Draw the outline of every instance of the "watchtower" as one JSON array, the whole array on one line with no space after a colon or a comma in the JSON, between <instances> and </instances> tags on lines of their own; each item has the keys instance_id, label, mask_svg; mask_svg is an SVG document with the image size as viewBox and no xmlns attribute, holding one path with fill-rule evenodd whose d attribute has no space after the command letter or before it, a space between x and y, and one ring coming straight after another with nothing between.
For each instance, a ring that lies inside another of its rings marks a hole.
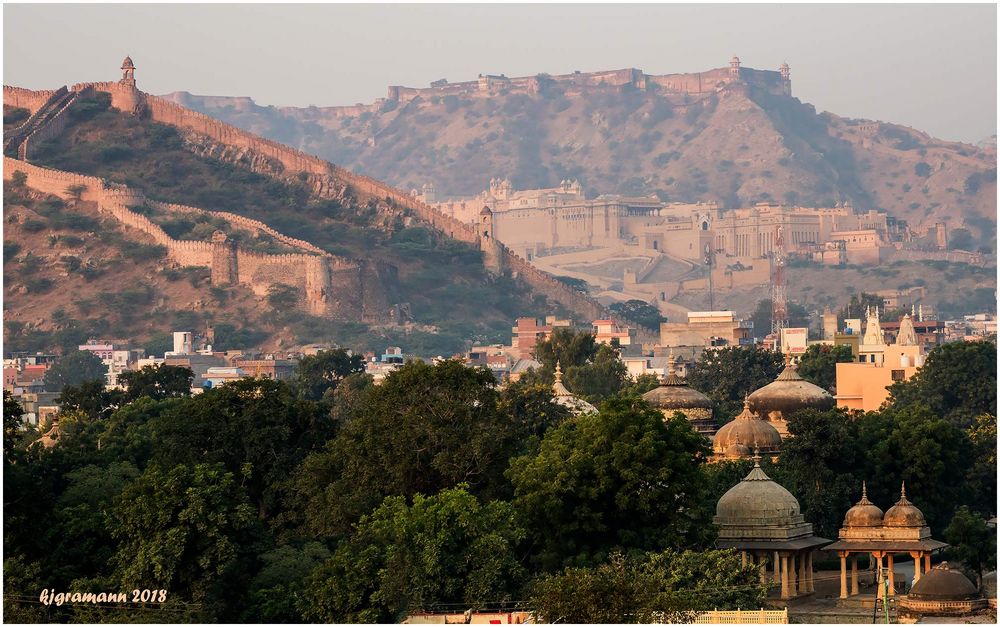
<instances>
[{"instance_id":1,"label":"watchtower","mask_svg":"<svg viewBox=\"0 0 1000 627\"><path fill-rule=\"evenodd\" d=\"M123 73L120 83L135 87L136 83L134 75L135 67L133 62L129 56L126 56L123 62L121 69Z\"/></svg>"},{"instance_id":2,"label":"watchtower","mask_svg":"<svg viewBox=\"0 0 1000 627\"><path fill-rule=\"evenodd\" d=\"M730 68L729 73L731 78L737 80L740 78L740 70L741 62L739 58L734 55L730 61Z\"/></svg>"},{"instance_id":3,"label":"watchtower","mask_svg":"<svg viewBox=\"0 0 1000 627\"><path fill-rule=\"evenodd\" d=\"M791 92L790 69L787 62L783 62L780 67L779 70L781 78L782 89L783 95L791 97Z\"/></svg>"},{"instance_id":4,"label":"watchtower","mask_svg":"<svg viewBox=\"0 0 1000 627\"><path fill-rule=\"evenodd\" d=\"M212 248L211 285L216 286L234 285L238 283L238 266L236 246L236 242L228 240L227 236L221 231L215 231L211 237Z\"/></svg>"},{"instance_id":5,"label":"watchtower","mask_svg":"<svg viewBox=\"0 0 1000 627\"><path fill-rule=\"evenodd\" d=\"M496 240L494 228L494 216L492 211L488 206L484 206L480 213L479 220L477 224L477 233L479 237L480 248L483 253L483 259L484 265L488 271L495 275L499 275L503 274L503 265L499 242Z\"/></svg>"}]
</instances>

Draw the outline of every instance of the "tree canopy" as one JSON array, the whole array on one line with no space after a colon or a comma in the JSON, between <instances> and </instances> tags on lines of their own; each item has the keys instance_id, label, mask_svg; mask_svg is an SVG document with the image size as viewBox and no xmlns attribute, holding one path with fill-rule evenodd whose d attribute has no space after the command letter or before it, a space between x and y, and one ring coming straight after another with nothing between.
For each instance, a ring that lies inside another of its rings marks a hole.
<instances>
[{"instance_id":1,"label":"tree canopy","mask_svg":"<svg viewBox=\"0 0 1000 627\"><path fill-rule=\"evenodd\" d=\"M773 381L782 370L784 362L783 356L779 353L752 346L731 346L712 350L705 350L694 364L688 369L687 382L691 387L707 395L715 403L716 409L715 416L723 424L740 412L745 396Z\"/></svg>"},{"instance_id":2,"label":"tree canopy","mask_svg":"<svg viewBox=\"0 0 1000 627\"><path fill-rule=\"evenodd\" d=\"M46 390L52 392L60 392L66 385L77 385L85 381L97 379L103 382L108 369L95 354L89 351L81 351L77 350L70 352L56 360L45 373L44 384Z\"/></svg>"},{"instance_id":3,"label":"tree canopy","mask_svg":"<svg viewBox=\"0 0 1000 627\"><path fill-rule=\"evenodd\" d=\"M801 357L797 369L798 374L804 379L828 391L834 390L836 384L836 363L849 363L855 360L850 346L843 345L814 344L807 347L805 352Z\"/></svg>"}]
</instances>

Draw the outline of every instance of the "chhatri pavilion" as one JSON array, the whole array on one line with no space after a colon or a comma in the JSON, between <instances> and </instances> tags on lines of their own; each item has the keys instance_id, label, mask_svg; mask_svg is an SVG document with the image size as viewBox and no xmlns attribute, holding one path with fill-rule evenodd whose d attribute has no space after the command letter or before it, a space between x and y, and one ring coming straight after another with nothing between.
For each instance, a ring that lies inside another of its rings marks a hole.
<instances>
[{"instance_id":1,"label":"chhatri pavilion","mask_svg":"<svg viewBox=\"0 0 1000 627\"><path fill-rule=\"evenodd\" d=\"M780 588L780 598L785 600L814 593L813 570L813 552L831 541L813 535L812 524L805 521L796 498L783 487L769 478L760 467L760 454L754 454L754 468L743 480L725 493L718 502L714 523L719 526L718 547L740 550L743 564L752 563L759 566L761 582L766 583L769 577Z\"/></svg>"},{"instance_id":2,"label":"chhatri pavilion","mask_svg":"<svg viewBox=\"0 0 1000 627\"><path fill-rule=\"evenodd\" d=\"M803 379L797 372L796 366L792 364L790 354L785 354L785 368L774 381L755 391L749 395L749 408L751 412L772 424L783 438L788 437L787 420L793 413L805 409L829 410L837 404L834 397L825 390Z\"/></svg>"},{"instance_id":3,"label":"chhatri pavilion","mask_svg":"<svg viewBox=\"0 0 1000 627\"><path fill-rule=\"evenodd\" d=\"M553 395L552 402L567 408L573 415L592 414L599 412L593 405L570 392L562 382L562 374L561 365L557 362L555 370L555 378L553 386Z\"/></svg>"},{"instance_id":4,"label":"chhatri pavilion","mask_svg":"<svg viewBox=\"0 0 1000 627\"><path fill-rule=\"evenodd\" d=\"M870 554L877 562L878 573L883 573L883 559L887 559L885 566L888 570L888 590L890 596L895 594L895 578L893 566L894 554L907 554L914 559L915 581L919 582L923 574L931 570L931 553L947 546L944 542L932 539L930 530L921 511L906 498L905 482L902 487L900 500L883 515L883 511L867 499L866 486L863 482L861 501L847 511L838 541L825 548L837 552L840 558L841 572L840 599L848 599L847 559L851 557L851 575L850 596L859 595L857 554ZM884 588L879 584L878 595L884 597Z\"/></svg>"},{"instance_id":5,"label":"chhatri pavilion","mask_svg":"<svg viewBox=\"0 0 1000 627\"><path fill-rule=\"evenodd\" d=\"M705 395L687 385L686 381L676 374L676 359L671 351L667 360L667 373L665 377L661 378L659 386L643 394L643 399L662 413L665 419L669 419L676 412L682 413L691 424L693 429L710 439L716 433L716 424L713 417L713 405L711 400Z\"/></svg>"},{"instance_id":6,"label":"chhatri pavilion","mask_svg":"<svg viewBox=\"0 0 1000 627\"><path fill-rule=\"evenodd\" d=\"M754 450L774 459L779 452L781 444L781 437L776 428L750 411L748 399L745 399L743 410L731 421L720 428L713 438L713 456L711 461L735 460L749 458Z\"/></svg>"}]
</instances>

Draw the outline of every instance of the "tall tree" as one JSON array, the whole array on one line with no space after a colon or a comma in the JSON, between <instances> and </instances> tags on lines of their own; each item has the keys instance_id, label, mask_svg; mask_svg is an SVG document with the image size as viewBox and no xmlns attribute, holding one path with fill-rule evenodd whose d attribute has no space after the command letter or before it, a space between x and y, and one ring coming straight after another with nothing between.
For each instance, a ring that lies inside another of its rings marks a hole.
<instances>
[{"instance_id":1,"label":"tall tree","mask_svg":"<svg viewBox=\"0 0 1000 627\"><path fill-rule=\"evenodd\" d=\"M801 357L797 370L798 374L803 378L828 391L833 390L836 385L836 363L851 363L854 359L850 346L843 345L814 344L809 346Z\"/></svg>"},{"instance_id":2,"label":"tall tree","mask_svg":"<svg viewBox=\"0 0 1000 627\"><path fill-rule=\"evenodd\" d=\"M688 371L687 382L691 387L708 395L716 405L716 417L722 422L726 422L740 412L745 396L773 381L782 370L784 361L780 353L761 349L755 346L742 346L740 347L726 347L715 350L705 350Z\"/></svg>"},{"instance_id":3,"label":"tall tree","mask_svg":"<svg viewBox=\"0 0 1000 627\"><path fill-rule=\"evenodd\" d=\"M54 362L45 373L44 382L46 391L58 392L68 385L76 385L89 380L99 379L103 383L107 371L106 367L99 358L89 351L77 351L67 353Z\"/></svg>"},{"instance_id":4,"label":"tall tree","mask_svg":"<svg viewBox=\"0 0 1000 627\"><path fill-rule=\"evenodd\" d=\"M126 488L117 502L112 515L112 536L119 543L113 560L115 578L124 589L163 589L186 600L203 604L209 618L220 614L244 581L259 530L254 510L236 479L219 464L197 464L193 466L179 465L168 471L153 464L135 481Z\"/></svg>"},{"instance_id":5,"label":"tall tree","mask_svg":"<svg viewBox=\"0 0 1000 627\"><path fill-rule=\"evenodd\" d=\"M997 420L994 414L980 414L966 432L971 443L971 467L964 487L966 495L964 502L968 503L975 510L985 515L996 513L997 495Z\"/></svg>"},{"instance_id":6,"label":"tall tree","mask_svg":"<svg viewBox=\"0 0 1000 627\"><path fill-rule=\"evenodd\" d=\"M353 374L361 373L365 371L363 358L359 355L353 355L344 349L337 349L320 351L316 355L303 357L296 367L294 383L299 397L306 400L320 400L328 390L333 389L345 378Z\"/></svg>"},{"instance_id":7,"label":"tall tree","mask_svg":"<svg viewBox=\"0 0 1000 627\"><path fill-rule=\"evenodd\" d=\"M618 396L605 401L599 414L576 416L547 431L537 452L512 459L508 474L515 490L515 505L524 518L532 542L534 558L541 568L549 570L568 564L589 564L602 562L613 549L660 550L678 545L701 546L710 540L710 512L702 498L706 483L699 467L709 453L703 437L693 431L686 419L678 415L668 420L636 396Z\"/></svg>"},{"instance_id":8,"label":"tall tree","mask_svg":"<svg viewBox=\"0 0 1000 627\"><path fill-rule=\"evenodd\" d=\"M835 538L845 511L853 505L860 493L861 482L869 477L856 475L864 467L864 452L859 448L856 425L844 410L833 409L828 411L806 410L797 412L790 418L788 426L791 437L783 440L781 453L774 471L774 478L799 499L805 519L814 524L817 536Z\"/></svg>"},{"instance_id":9,"label":"tall tree","mask_svg":"<svg viewBox=\"0 0 1000 627\"><path fill-rule=\"evenodd\" d=\"M619 349L608 344L601 344L590 362L580 365L572 366L565 370L564 382L569 390L585 398L592 403L598 403L602 400L622 390L628 381L628 372L620 357Z\"/></svg>"},{"instance_id":10,"label":"tall tree","mask_svg":"<svg viewBox=\"0 0 1000 627\"><path fill-rule=\"evenodd\" d=\"M983 517L966 506L962 506L956 512L948 526L944 531L944 538L951 546L949 550L960 562L968 574L976 580L977 588L982 589L984 571L996 568L997 540L996 530L989 527Z\"/></svg>"},{"instance_id":11,"label":"tall tree","mask_svg":"<svg viewBox=\"0 0 1000 627\"><path fill-rule=\"evenodd\" d=\"M118 378L121 385L126 389L125 400L130 401L137 399L142 396L147 396L155 400L173 397L190 396L194 375L193 371L188 367L159 364L145 366L141 369L122 373Z\"/></svg>"},{"instance_id":12,"label":"tall tree","mask_svg":"<svg viewBox=\"0 0 1000 627\"><path fill-rule=\"evenodd\" d=\"M314 403L297 400L283 381L244 378L186 399L150 420L148 427L155 446L152 459L165 467L183 464L222 462L229 472L239 477L262 518L268 517L284 496L289 470L297 466L309 451L322 445L332 433L329 417Z\"/></svg>"},{"instance_id":13,"label":"tall tree","mask_svg":"<svg viewBox=\"0 0 1000 627\"><path fill-rule=\"evenodd\" d=\"M459 603L467 607L513 600L526 574L515 553L515 548L524 535L511 504L501 501L482 504L460 486L428 497L415 495L411 506L404 497L388 497L375 511L361 519L350 539L341 544L333 557L314 572L305 585L304 615L309 620L320 622L399 622L409 611Z\"/></svg>"},{"instance_id":14,"label":"tall tree","mask_svg":"<svg viewBox=\"0 0 1000 627\"><path fill-rule=\"evenodd\" d=\"M549 338L537 344L534 355L536 360L542 364L542 370L548 383L552 383L552 375L558 362L564 372L575 366L582 366L592 361L597 354L599 346L596 342L593 333L589 330L576 330L561 327L553 330Z\"/></svg>"},{"instance_id":15,"label":"tall tree","mask_svg":"<svg viewBox=\"0 0 1000 627\"><path fill-rule=\"evenodd\" d=\"M521 431L513 416L499 412L495 378L488 370L468 368L456 360L447 360L435 365L411 362L389 375L381 385L367 387L351 419L324 449L310 456L294 476L311 531L324 535L344 534L355 521L378 505L385 496L429 494L467 482L476 495L499 496L509 490L502 474L512 453L518 448Z\"/></svg>"},{"instance_id":16,"label":"tall tree","mask_svg":"<svg viewBox=\"0 0 1000 627\"><path fill-rule=\"evenodd\" d=\"M977 416L984 413L995 413L997 404L997 347L994 341L979 341L971 342L959 341L938 346L930 352L923 367L908 381L896 383L889 387L890 402L898 407L921 404L963 429L971 425Z\"/></svg>"}]
</instances>

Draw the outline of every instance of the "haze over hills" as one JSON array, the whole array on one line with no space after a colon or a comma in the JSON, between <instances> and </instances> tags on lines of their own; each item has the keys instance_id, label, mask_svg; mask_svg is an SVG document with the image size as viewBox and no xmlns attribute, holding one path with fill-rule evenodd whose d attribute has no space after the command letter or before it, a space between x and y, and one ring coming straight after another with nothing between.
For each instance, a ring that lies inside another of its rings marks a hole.
<instances>
[{"instance_id":1,"label":"haze over hills","mask_svg":"<svg viewBox=\"0 0 1000 627\"><path fill-rule=\"evenodd\" d=\"M509 177L517 188L553 187L566 178L578 178L590 196L602 193L649 194L676 201L715 200L731 207L767 200L806 206L828 206L848 200L859 209L880 208L919 230L940 221L971 230L981 245L994 247L996 224L996 147L986 142L976 145L938 140L915 129L883 122L842 118L802 102L777 85L777 72L740 68L738 77L729 81L726 68L654 78L635 69L555 78L542 74L524 79L501 78L484 88L474 81L421 89L390 87L389 97L368 105L344 107L262 107L245 97L197 96L177 91L166 98L408 190L433 182L439 199L477 194L493 176ZM629 80L607 79L628 72Z\"/></svg>"}]
</instances>

